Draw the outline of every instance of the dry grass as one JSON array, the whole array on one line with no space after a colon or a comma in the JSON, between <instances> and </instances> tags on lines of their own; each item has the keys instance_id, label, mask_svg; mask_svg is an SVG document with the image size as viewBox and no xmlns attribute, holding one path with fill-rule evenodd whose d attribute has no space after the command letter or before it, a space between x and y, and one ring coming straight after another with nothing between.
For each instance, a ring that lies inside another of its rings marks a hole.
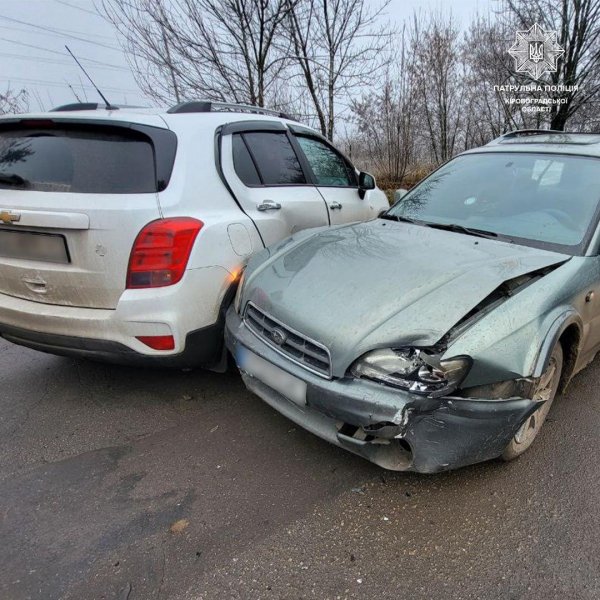
<instances>
[{"instance_id":1,"label":"dry grass","mask_svg":"<svg viewBox=\"0 0 600 600\"><path fill-rule=\"evenodd\" d=\"M376 178L378 187L384 191L391 205L393 203L394 193L397 189L402 188L409 190L413 187L428 175L435 169L435 165L420 165L410 168L406 175L399 181L382 175Z\"/></svg>"}]
</instances>

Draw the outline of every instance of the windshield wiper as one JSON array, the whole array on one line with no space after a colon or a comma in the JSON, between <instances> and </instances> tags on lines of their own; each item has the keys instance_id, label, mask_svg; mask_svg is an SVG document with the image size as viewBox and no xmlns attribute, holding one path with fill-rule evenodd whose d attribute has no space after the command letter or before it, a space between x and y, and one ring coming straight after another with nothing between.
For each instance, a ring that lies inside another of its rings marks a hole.
<instances>
[{"instance_id":1,"label":"windshield wiper","mask_svg":"<svg viewBox=\"0 0 600 600\"><path fill-rule=\"evenodd\" d=\"M472 228L452 223L448 224L431 222L413 219L403 216L385 213L385 214L380 215L380 218L390 220L420 225L432 228L457 232L479 237L491 239L497 238L498 234L494 232L475 228ZM513 240L507 238L506 241L512 242Z\"/></svg>"},{"instance_id":2,"label":"windshield wiper","mask_svg":"<svg viewBox=\"0 0 600 600\"><path fill-rule=\"evenodd\" d=\"M383 213L379 218L401 222L405 222L415 224L422 224L422 222L406 217L397 215L393 215L388 213Z\"/></svg>"},{"instance_id":3,"label":"windshield wiper","mask_svg":"<svg viewBox=\"0 0 600 600\"><path fill-rule=\"evenodd\" d=\"M444 230L457 232L479 237L490 238L490 239L497 238L498 234L494 232L475 228L472 228L453 223L447 224L440 223L424 222L429 227Z\"/></svg>"},{"instance_id":4,"label":"windshield wiper","mask_svg":"<svg viewBox=\"0 0 600 600\"><path fill-rule=\"evenodd\" d=\"M16 186L21 186L23 187L28 185L29 183L26 179L15 173L4 173L0 172L0 184L6 184Z\"/></svg>"}]
</instances>

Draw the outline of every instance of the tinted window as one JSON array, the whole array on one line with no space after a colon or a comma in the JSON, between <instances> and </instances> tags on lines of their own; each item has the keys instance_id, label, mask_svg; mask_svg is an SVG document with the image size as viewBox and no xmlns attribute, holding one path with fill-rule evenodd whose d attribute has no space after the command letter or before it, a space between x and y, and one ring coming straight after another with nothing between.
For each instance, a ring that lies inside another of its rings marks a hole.
<instances>
[{"instance_id":1,"label":"tinted window","mask_svg":"<svg viewBox=\"0 0 600 600\"><path fill-rule=\"evenodd\" d=\"M260 185L261 181L259 175L253 162L252 158L244 141L240 134L233 134L233 160L236 173L245 185Z\"/></svg>"},{"instance_id":2,"label":"tinted window","mask_svg":"<svg viewBox=\"0 0 600 600\"><path fill-rule=\"evenodd\" d=\"M597 183L600 176L600 160L593 158L545 154L500 152L467 155L456 158L430 176L407 194L390 210L391 214L434 223L453 224L490 231L508 238L531 242L535 245L549 244L561 250L578 249L594 221L600 197L600 190Z\"/></svg>"},{"instance_id":3,"label":"tinted window","mask_svg":"<svg viewBox=\"0 0 600 600\"><path fill-rule=\"evenodd\" d=\"M313 138L301 137L297 137L298 141L306 157L317 180L317 185L332 186L356 186L356 176L354 172L340 155L324 143Z\"/></svg>"},{"instance_id":4,"label":"tinted window","mask_svg":"<svg viewBox=\"0 0 600 600\"><path fill-rule=\"evenodd\" d=\"M140 134L130 132L122 134L102 130L51 129L45 130L0 131L0 187L64 193L101 193L112 194L157 192L153 147L149 140Z\"/></svg>"},{"instance_id":5,"label":"tinted window","mask_svg":"<svg viewBox=\"0 0 600 600\"><path fill-rule=\"evenodd\" d=\"M263 185L301 184L307 183L297 157L285 133L249 132L242 135L258 168Z\"/></svg>"}]
</instances>

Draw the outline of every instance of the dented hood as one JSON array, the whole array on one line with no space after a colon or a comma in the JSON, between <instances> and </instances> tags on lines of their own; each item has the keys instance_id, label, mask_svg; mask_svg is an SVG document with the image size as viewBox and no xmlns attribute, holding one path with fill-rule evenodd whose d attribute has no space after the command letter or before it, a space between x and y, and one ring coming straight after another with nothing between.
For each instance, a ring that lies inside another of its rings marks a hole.
<instances>
[{"instance_id":1,"label":"dented hood","mask_svg":"<svg viewBox=\"0 0 600 600\"><path fill-rule=\"evenodd\" d=\"M415 225L378 219L369 222L333 229L324 229L294 244L288 244L249 275L244 292L244 301L251 301L288 326L326 345L331 351L334 375L342 375L354 359L372 348L393 345L429 346L434 344L471 310L503 282L535 270L564 262L569 256L519 245Z\"/></svg>"}]
</instances>

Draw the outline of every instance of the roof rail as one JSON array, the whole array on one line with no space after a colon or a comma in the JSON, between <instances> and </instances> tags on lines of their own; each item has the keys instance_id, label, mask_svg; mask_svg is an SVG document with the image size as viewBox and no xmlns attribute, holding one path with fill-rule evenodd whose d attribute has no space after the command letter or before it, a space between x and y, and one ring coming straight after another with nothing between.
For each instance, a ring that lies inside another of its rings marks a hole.
<instances>
[{"instance_id":1,"label":"roof rail","mask_svg":"<svg viewBox=\"0 0 600 600\"><path fill-rule=\"evenodd\" d=\"M62 105L54 108L49 111L51 112L64 112L84 110L98 110L98 103L91 103L74 103Z\"/></svg>"},{"instance_id":2,"label":"roof rail","mask_svg":"<svg viewBox=\"0 0 600 600\"><path fill-rule=\"evenodd\" d=\"M295 120L291 116L279 111L251 105L234 103L218 102L207 100L199 100L195 101L188 101L175 105L166 112L170 114L189 113L222 112L246 112L274 116L291 120Z\"/></svg>"},{"instance_id":3,"label":"roof rail","mask_svg":"<svg viewBox=\"0 0 600 600\"><path fill-rule=\"evenodd\" d=\"M111 105L109 109L104 104L100 103L80 102L82 103L72 103L59 106L50 110L50 112L66 112L77 111L98 110L114 110L126 108L144 108L140 106L126 105Z\"/></svg>"},{"instance_id":4,"label":"roof rail","mask_svg":"<svg viewBox=\"0 0 600 600\"><path fill-rule=\"evenodd\" d=\"M558 130L546 129L522 129L520 130L514 130L500 136L501 139L509 139L519 137L524 137L532 135L540 135L547 134L554 135L556 134L565 135L570 133L568 132Z\"/></svg>"}]
</instances>

